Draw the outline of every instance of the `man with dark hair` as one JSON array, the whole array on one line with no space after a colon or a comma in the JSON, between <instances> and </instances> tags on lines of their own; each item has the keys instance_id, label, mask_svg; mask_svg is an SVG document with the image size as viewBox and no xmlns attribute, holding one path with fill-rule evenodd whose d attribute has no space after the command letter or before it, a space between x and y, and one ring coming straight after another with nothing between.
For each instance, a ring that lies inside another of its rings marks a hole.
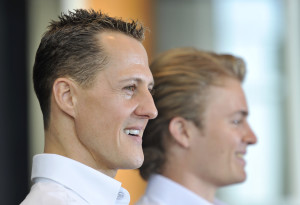
<instances>
[{"instance_id":1,"label":"man with dark hair","mask_svg":"<svg viewBox=\"0 0 300 205\"><path fill-rule=\"evenodd\" d=\"M146 51L141 43L144 37L144 28L137 22L133 21L129 23L92 10L83 10L79 9L60 16L58 21L53 21L44 35L37 51L33 73L34 88L40 104L44 119L45 141L44 153L34 156L32 174L33 187L21 205L88 204L128 204L130 199L129 193L121 187L121 183L113 179L118 169L134 169L140 167L143 162L142 139L143 132L149 119L157 117L157 111L152 98L151 92L153 85L153 78L149 68Z\"/></svg>"},{"instance_id":2,"label":"man with dark hair","mask_svg":"<svg viewBox=\"0 0 300 205\"><path fill-rule=\"evenodd\" d=\"M215 198L216 190L220 187L244 181L246 177L244 156L248 145L256 143L257 140L247 121L248 110L246 100L241 86L245 73L245 66L242 59L229 55L219 55L190 48L181 48L167 51L156 58L150 66L155 82L155 90L154 101L158 110L158 117L154 120L150 121L144 133L143 142L143 147L145 158L144 163L140 169L141 176L149 182L145 194L137 204L142 205L172 205L193 204L202 205L223 204Z\"/></svg>"}]
</instances>

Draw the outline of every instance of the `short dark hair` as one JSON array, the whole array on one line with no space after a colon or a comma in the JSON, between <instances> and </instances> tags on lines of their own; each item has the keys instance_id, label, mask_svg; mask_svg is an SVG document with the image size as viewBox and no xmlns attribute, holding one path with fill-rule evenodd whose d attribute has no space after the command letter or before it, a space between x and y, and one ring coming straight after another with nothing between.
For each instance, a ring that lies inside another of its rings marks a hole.
<instances>
[{"instance_id":1,"label":"short dark hair","mask_svg":"<svg viewBox=\"0 0 300 205\"><path fill-rule=\"evenodd\" d=\"M209 91L209 87L215 85L222 85L223 79L228 77L236 79L242 82L245 75L245 65L243 59L229 55L219 55L214 53L201 51L193 48L179 48L167 51L158 56L150 65L151 70L154 78L155 84L154 88L155 92L153 98L158 111L158 115L156 119L149 121L143 135L144 164L139 169L141 176L146 180L152 173L162 173L164 165L166 161L166 144L170 138L169 125L170 121L175 117L179 116L191 121L201 129L203 127L202 122L202 115L205 110L207 95Z\"/></svg>"},{"instance_id":2,"label":"short dark hair","mask_svg":"<svg viewBox=\"0 0 300 205\"><path fill-rule=\"evenodd\" d=\"M44 124L44 128L47 129L50 121L50 114L51 92L54 81L59 77L68 76L84 87L91 86L96 74L108 62L108 57L96 37L97 34L106 31L119 32L134 38L142 43L144 36L144 27L140 22L136 21L126 22L119 18L112 18L100 11L77 9L79 10L70 11L66 14L62 13L57 21L52 21L48 27L48 29L42 38L37 52L33 69L33 79L35 92L39 101L43 116Z\"/></svg>"}]
</instances>

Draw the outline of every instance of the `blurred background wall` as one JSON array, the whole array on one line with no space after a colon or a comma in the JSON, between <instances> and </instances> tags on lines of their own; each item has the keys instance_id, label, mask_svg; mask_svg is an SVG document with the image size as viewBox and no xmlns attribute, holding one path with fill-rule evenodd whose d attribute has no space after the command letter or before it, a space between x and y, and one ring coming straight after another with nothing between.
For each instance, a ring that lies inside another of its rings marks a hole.
<instances>
[{"instance_id":1,"label":"blurred background wall","mask_svg":"<svg viewBox=\"0 0 300 205\"><path fill-rule=\"evenodd\" d=\"M42 117L38 102L34 95L31 79L34 56L42 35L51 19L56 19L60 13L77 8L89 8L100 9L106 13L126 19L140 19L151 31L146 34L145 46L150 59L160 52L172 48L182 46L192 46L201 49L224 53L230 53L244 58L247 64L248 71L244 86L249 105L250 114L249 121L258 137L258 144L248 149L247 158L248 180L244 183L223 188L218 193L218 197L231 205L300 205L300 151L298 147L300 143L300 46L300 4L298 0L161 0L126 0L29 0L25 1L7 0L0 0L0 89L1 93L0 108L0 134L1 138L0 147L1 167L0 171L1 181L0 190L1 204L19 204L29 191L29 181L32 155L43 152L43 128ZM144 190L146 183L140 179L136 170L130 171L121 170L116 177L131 194L132 204L137 200Z\"/></svg>"}]
</instances>

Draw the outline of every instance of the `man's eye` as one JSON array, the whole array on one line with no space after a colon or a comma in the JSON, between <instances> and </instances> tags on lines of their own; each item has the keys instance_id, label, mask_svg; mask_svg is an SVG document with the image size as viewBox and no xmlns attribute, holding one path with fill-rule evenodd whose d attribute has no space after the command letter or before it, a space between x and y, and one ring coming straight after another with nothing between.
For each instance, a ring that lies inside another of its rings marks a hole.
<instances>
[{"instance_id":1,"label":"man's eye","mask_svg":"<svg viewBox=\"0 0 300 205\"><path fill-rule=\"evenodd\" d=\"M235 125L238 125L242 123L242 120L234 120L231 122Z\"/></svg>"},{"instance_id":2,"label":"man's eye","mask_svg":"<svg viewBox=\"0 0 300 205\"><path fill-rule=\"evenodd\" d=\"M136 86L134 85L129 86L125 87L126 90L133 92L136 90Z\"/></svg>"}]
</instances>

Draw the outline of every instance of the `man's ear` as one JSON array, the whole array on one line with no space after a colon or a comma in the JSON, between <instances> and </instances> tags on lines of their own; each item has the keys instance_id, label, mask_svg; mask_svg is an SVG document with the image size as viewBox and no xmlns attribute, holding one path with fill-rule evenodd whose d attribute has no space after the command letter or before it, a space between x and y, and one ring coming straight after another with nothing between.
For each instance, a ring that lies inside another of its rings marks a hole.
<instances>
[{"instance_id":1,"label":"man's ear","mask_svg":"<svg viewBox=\"0 0 300 205\"><path fill-rule=\"evenodd\" d=\"M74 95L74 91L76 88L75 82L67 78L59 78L57 79L56 79L53 85L53 92L54 100L59 108L63 111L69 115L73 117L75 116L75 102L76 100Z\"/></svg>"},{"instance_id":2,"label":"man's ear","mask_svg":"<svg viewBox=\"0 0 300 205\"><path fill-rule=\"evenodd\" d=\"M181 146L185 148L189 148L191 140L190 141L191 136L189 136L189 130L188 132L189 123L187 120L181 117L175 117L170 121L169 125L169 129L170 133L175 141L177 143Z\"/></svg>"}]
</instances>

